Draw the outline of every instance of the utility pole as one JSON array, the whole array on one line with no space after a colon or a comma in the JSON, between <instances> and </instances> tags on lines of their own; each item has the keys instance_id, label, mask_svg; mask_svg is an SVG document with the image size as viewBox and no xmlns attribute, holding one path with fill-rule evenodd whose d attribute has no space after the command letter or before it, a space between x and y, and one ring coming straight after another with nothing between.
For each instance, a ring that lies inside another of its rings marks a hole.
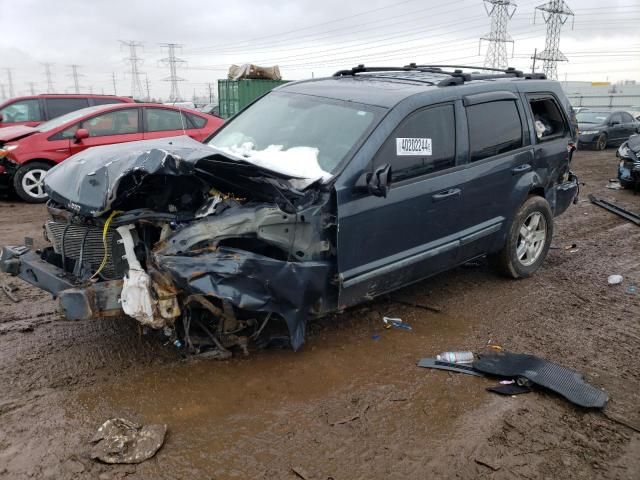
<instances>
[{"instance_id":1,"label":"utility pole","mask_svg":"<svg viewBox=\"0 0 640 480\"><path fill-rule=\"evenodd\" d=\"M171 88L169 102L175 102L180 99L180 95L178 87L178 82L186 80L177 75L177 69L179 65L181 66L186 64L185 61L176 57L176 50L182 48L182 45L171 43L165 43L160 46L167 48L168 53L168 57L164 58L159 61L160 65L169 67L170 75L162 80L171 82Z\"/></svg>"},{"instance_id":2,"label":"utility pole","mask_svg":"<svg viewBox=\"0 0 640 480\"><path fill-rule=\"evenodd\" d=\"M113 89L114 95L117 95L117 90L116 73L114 72L112 72L112 79Z\"/></svg>"},{"instance_id":3,"label":"utility pole","mask_svg":"<svg viewBox=\"0 0 640 480\"><path fill-rule=\"evenodd\" d=\"M144 93L140 77L139 65L142 65L142 60L137 53L137 48L141 48L143 46L142 42L134 41L121 41L122 45L129 48L129 57L125 59L130 63L131 87L131 96L134 98L140 99L144 97Z\"/></svg>"},{"instance_id":4,"label":"utility pole","mask_svg":"<svg viewBox=\"0 0 640 480\"><path fill-rule=\"evenodd\" d=\"M213 103L214 96L213 89L213 85L214 84L210 83L205 84L207 85L209 96L209 103Z\"/></svg>"},{"instance_id":5,"label":"utility pole","mask_svg":"<svg viewBox=\"0 0 640 480\"><path fill-rule=\"evenodd\" d=\"M10 68L5 68L5 69L7 76L9 93L9 97L12 98L15 96L12 74L12 69Z\"/></svg>"},{"instance_id":6,"label":"utility pole","mask_svg":"<svg viewBox=\"0 0 640 480\"><path fill-rule=\"evenodd\" d=\"M506 46L507 43L511 43L513 52L514 41L507 31L508 22L513 16L516 10L517 6L509 0L484 0L483 4L488 15L491 19L491 30L488 35L480 38L480 48L483 39L489 42L484 64L485 67L504 69L508 68L508 56Z\"/></svg>"},{"instance_id":7,"label":"utility pole","mask_svg":"<svg viewBox=\"0 0 640 480\"><path fill-rule=\"evenodd\" d=\"M561 28L567 21L569 17L574 17L574 13L563 0L552 0L544 4L540 5L535 8L534 19L535 24L536 14L538 10L542 12L543 18L547 26L544 50L535 56L535 58L543 61L543 71L548 79L557 80L557 63L563 61L568 61L565 55L561 52L559 48Z\"/></svg>"},{"instance_id":8,"label":"utility pole","mask_svg":"<svg viewBox=\"0 0 640 480\"><path fill-rule=\"evenodd\" d=\"M80 91L79 77L84 75L79 74L78 71L79 65L75 64L71 64L70 67L72 71L72 73L68 76L71 76L73 80L74 84L74 92L79 95Z\"/></svg>"},{"instance_id":9,"label":"utility pole","mask_svg":"<svg viewBox=\"0 0 640 480\"><path fill-rule=\"evenodd\" d=\"M89 93L92 94L93 94L93 87L91 84L89 87Z\"/></svg>"},{"instance_id":10,"label":"utility pole","mask_svg":"<svg viewBox=\"0 0 640 480\"><path fill-rule=\"evenodd\" d=\"M29 88L30 86L30 91L31 95L36 95L35 90L35 85L37 85L33 82L28 82Z\"/></svg>"},{"instance_id":11,"label":"utility pole","mask_svg":"<svg viewBox=\"0 0 640 480\"><path fill-rule=\"evenodd\" d=\"M47 93L53 93L54 91L53 83L52 78L52 73L51 68L53 65L53 63L42 63L43 66L45 71L45 75L47 87Z\"/></svg>"},{"instance_id":12,"label":"utility pole","mask_svg":"<svg viewBox=\"0 0 640 480\"><path fill-rule=\"evenodd\" d=\"M145 80L146 92L147 96L146 97L146 101L149 102L151 98L150 93L150 83L148 77L148 75L145 75Z\"/></svg>"},{"instance_id":13,"label":"utility pole","mask_svg":"<svg viewBox=\"0 0 640 480\"><path fill-rule=\"evenodd\" d=\"M537 54L537 48L535 48L534 51L534 55L531 57L533 61L531 70L533 74L534 73L535 73L536 62Z\"/></svg>"}]
</instances>

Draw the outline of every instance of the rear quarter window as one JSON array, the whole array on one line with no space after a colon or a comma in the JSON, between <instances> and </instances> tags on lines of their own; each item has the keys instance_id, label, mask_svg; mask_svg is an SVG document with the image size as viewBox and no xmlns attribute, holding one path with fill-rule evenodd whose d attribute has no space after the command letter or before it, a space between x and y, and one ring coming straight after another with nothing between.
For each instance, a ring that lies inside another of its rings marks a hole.
<instances>
[{"instance_id":1,"label":"rear quarter window","mask_svg":"<svg viewBox=\"0 0 640 480\"><path fill-rule=\"evenodd\" d=\"M206 125L207 121L205 118L194 114L188 113L186 113L186 115L192 125L196 128L202 128Z\"/></svg>"}]
</instances>

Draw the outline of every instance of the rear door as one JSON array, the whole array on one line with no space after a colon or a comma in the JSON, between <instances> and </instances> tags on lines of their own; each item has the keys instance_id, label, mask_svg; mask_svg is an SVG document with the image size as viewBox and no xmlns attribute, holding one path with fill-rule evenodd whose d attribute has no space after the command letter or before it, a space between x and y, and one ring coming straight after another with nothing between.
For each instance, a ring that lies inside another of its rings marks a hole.
<instances>
[{"instance_id":1,"label":"rear door","mask_svg":"<svg viewBox=\"0 0 640 480\"><path fill-rule=\"evenodd\" d=\"M75 97L65 97L62 96L58 97L45 97L44 102L46 114L46 119L49 120L73 111L88 107L89 105L88 99Z\"/></svg>"},{"instance_id":2,"label":"rear door","mask_svg":"<svg viewBox=\"0 0 640 480\"><path fill-rule=\"evenodd\" d=\"M526 125L525 111L518 96L511 92L493 92L470 95L464 98L468 129L469 155L464 188L465 192L463 215L460 220L462 226L474 233L466 237L461 248L462 259L467 260L488 252L496 245L500 243L500 238L505 232L516 209L524 200L529 190L530 180L524 178L534 170L534 152L529 140L525 137Z\"/></svg>"},{"instance_id":3,"label":"rear door","mask_svg":"<svg viewBox=\"0 0 640 480\"><path fill-rule=\"evenodd\" d=\"M347 306L449 268L457 262L461 226L460 219L463 215L463 166L457 165L457 124L462 104L444 103L418 110L408 115L387 139L374 158L373 169L388 164L392 170L392 185L386 198L359 192L339 192L338 219L338 252L340 285L339 305Z\"/></svg>"},{"instance_id":4,"label":"rear door","mask_svg":"<svg viewBox=\"0 0 640 480\"><path fill-rule=\"evenodd\" d=\"M149 139L160 138L183 135L187 135L195 139L200 139L199 131L182 111L175 109L171 109L159 107L144 107L144 139Z\"/></svg>"},{"instance_id":5,"label":"rear door","mask_svg":"<svg viewBox=\"0 0 640 480\"><path fill-rule=\"evenodd\" d=\"M75 154L81 151L94 146L106 145L134 141L143 139L140 127L140 108L126 108L111 111L90 117L63 132L63 136L71 139L71 154ZM73 140L73 136L78 128L85 128L89 133L89 138L78 141Z\"/></svg>"},{"instance_id":6,"label":"rear door","mask_svg":"<svg viewBox=\"0 0 640 480\"><path fill-rule=\"evenodd\" d=\"M623 140L626 140L630 136L637 133L637 123L633 117L629 113L625 112L621 112L622 119L625 130L624 136Z\"/></svg>"}]
</instances>

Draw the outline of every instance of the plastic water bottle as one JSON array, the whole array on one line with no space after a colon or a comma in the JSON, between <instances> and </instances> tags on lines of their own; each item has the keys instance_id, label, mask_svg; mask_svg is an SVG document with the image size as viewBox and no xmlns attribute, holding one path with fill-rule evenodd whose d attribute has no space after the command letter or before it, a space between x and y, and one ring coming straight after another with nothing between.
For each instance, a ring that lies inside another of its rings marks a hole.
<instances>
[{"instance_id":1,"label":"plastic water bottle","mask_svg":"<svg viewBox=\"0 0 640 480\"><path fill-rule=\"evenodd\" d=\"M474 362L474 356L473 352L469 351L452 351L450 352L443 352L436 356L437 361L452 363L461 364L468 364Z\"/></svg>"}]
</instances>

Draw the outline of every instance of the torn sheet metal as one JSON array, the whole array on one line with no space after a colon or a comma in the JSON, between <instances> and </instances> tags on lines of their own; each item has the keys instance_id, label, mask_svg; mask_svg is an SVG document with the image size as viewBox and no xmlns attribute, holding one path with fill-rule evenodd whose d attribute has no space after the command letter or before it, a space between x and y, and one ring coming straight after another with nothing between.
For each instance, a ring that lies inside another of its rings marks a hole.
<instances>
[{"instance_id":1,"label":"torn sheet metal","mask_svg":"<svg viewBox=\"0 0 640 480\"><path fill-rule=\"evenodd\" d=\"M187 136L174 137L95 147L84 151L57 165L48 172L45 181L45 189L50 199L75 213L91 217L99 217L112 209L116 209L143 187L148 176L191 177L190 192L201 190L202 200L216 178L225 185L234 185L238 195L251 196L266 188L269 192L269 198L273 198L275 185L293 190L310 185L312 181L295 180L295 187L289 180L294 181L294 177L269 170L245 161L240 157L230 156L217 149L194 140ZM266 187L270 182L274 187Z\"/></svg>"},{"instance_id":2,"label":"torn sheet metal","mask_svg":"<svg viewBox=\"0 0 640 480\"><path fill-rule=\"evenodd\" d=\"M242 250L221 247L214 251L191 255L155 255L155 261L159 267L169 272L181 288L190 292L213 296L228 301L236 307L250 311L279 313L286 321L290 332L292 348L298 349L304 341L306 319L322 308L321 304L331 266L329 262L316 261L308 262L290 262L278 260Z\"/></svg>"}]
</instances>

